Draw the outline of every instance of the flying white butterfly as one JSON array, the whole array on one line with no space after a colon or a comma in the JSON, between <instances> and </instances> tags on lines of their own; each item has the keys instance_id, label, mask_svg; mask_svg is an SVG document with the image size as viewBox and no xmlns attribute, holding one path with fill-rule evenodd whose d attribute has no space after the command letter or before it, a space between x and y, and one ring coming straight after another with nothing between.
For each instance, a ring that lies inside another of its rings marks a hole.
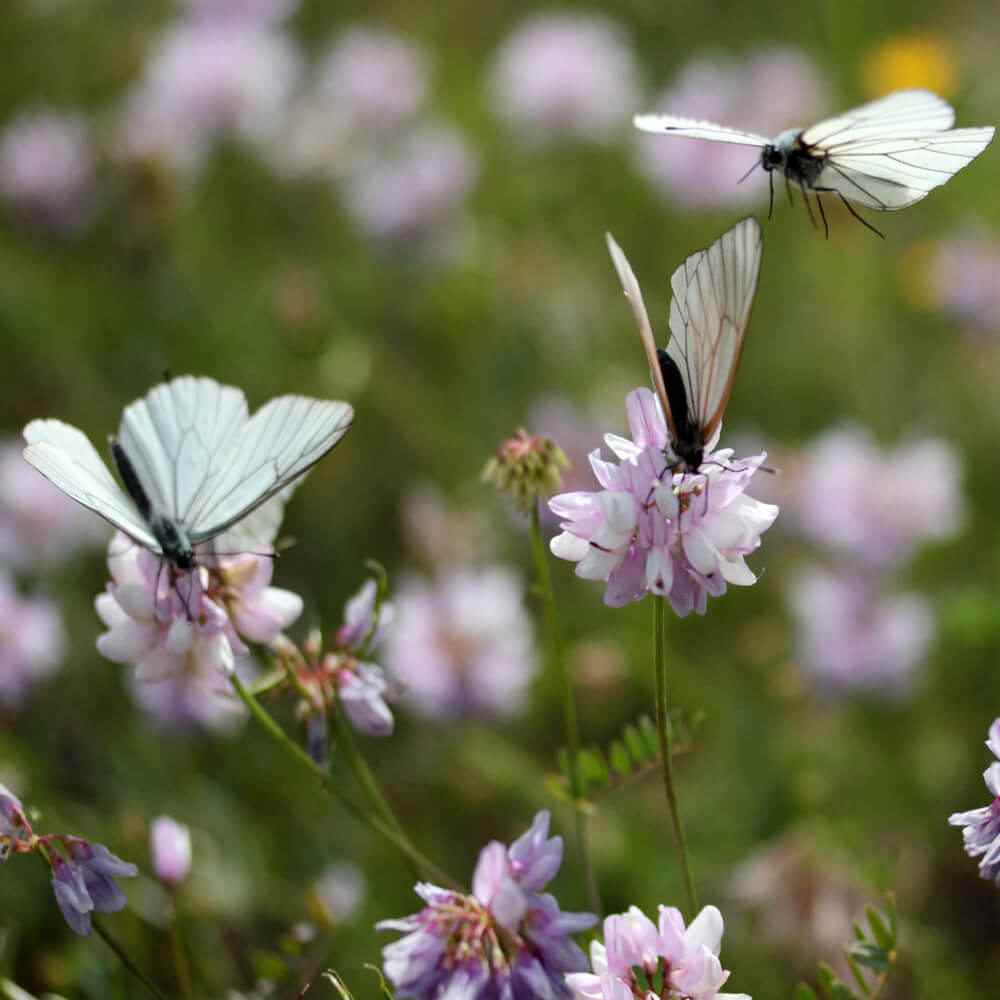
<instances>
[{"instance_id":1,"label":"flying white butterfly","mask_svg":"<svg viewBox=\"0 0 1000 1000\"><path fill-rule=\"evenodd\" d=\"M87 437L79 429L55 419L33 420L24 429L26 459L71 498L99 514L139 544L185 571L195 566L195 547L226 534L226 539L263 542L273 540L291 485L338 443L350 427L354 414L350 404L291 395L274 398L250 417L244 392L203 377L183 376L157 386L124 410L117 438L111 438L112 456L125 490L120 487Z\"/></svg>"},{"instance_id":2,"label":"flying white butterfly","mask_svg":"<svg viewBox=\"0 0 1000 1000\"><path fill-rule=\"evenodd\" d=\"M906 90L896 92L805 129L789 129L773 139L712 123L670 115L644 114L635 116L634 125L642 131L756 147L762 150L758 165L769 173L773 209L773 171L781 170L787 180L799 186L811 213L807 192L814 192L827 232L828 226L819 193L835 193L853 215L874 232L879 232L857 214L850 202L877 210L895 211L916 203L978 156L993 139L994 127L953 128L955 114L949 103L927 90Z\"/></svg>"},{"instance_id":3,"label":"flying white butterfly","mask_svg":"<svg viewBox=\"0 0 1000 1000\"><path fill-rule=\"evenodd\" d=\"M674 273L671 280L673 294L669 323L671 334L666 350L657 348L639 285L621 248L608 233L606 243L637 322L656 390L667 419L672 450L682 471L698 472L705 453L719 427L731 393L758 280L762 251L762 234L757 220L747 217L707 248L692 254Z\"/></svg>"}]
</instances>

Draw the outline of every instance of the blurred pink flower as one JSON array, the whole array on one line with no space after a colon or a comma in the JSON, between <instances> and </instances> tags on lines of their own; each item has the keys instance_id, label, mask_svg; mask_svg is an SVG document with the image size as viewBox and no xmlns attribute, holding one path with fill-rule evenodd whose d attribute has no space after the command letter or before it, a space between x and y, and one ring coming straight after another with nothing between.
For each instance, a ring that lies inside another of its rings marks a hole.
<instances>
[{"instance_id":1,"label":"blurred pink flower","mask_svg":"<svg viewBox=\"0 0 1000 1000\"><path fill-rule=\"evenodd\" d=\"M436 487L427 484L411 487L401 501L402 530L408 546L414 554L431 565L443 565L453 562L488 561L495 553L495 531L485 516L481 507L461 506L446 499Z\"/></svg>"},{"instance_id":2,"label":"blurred pink flower","mask_svg":"<svg viewBox=\"0 0 1000 1000\"><path fill-rule=\"evenodd\" d=\"M378 155L378 145L398 136L400 128L413 120L424 104L428 88L427 54L414 43L390 31L356 25L340 33L320 57L310 86L296 98L290 109L280 142L275 143L269 155L279 173L291 176L342 176L350 172L352 165Z\"/></svg>"},{"instance_id":3,"label":"blurred pink flower","mask_svg":"<svg viewBox=\"0 0 1000 1000\"><path fill-rule=\"evenodd\" d=\"M948 821L950 825L962 827L964 847L968 856L980 858L979 871L982 878L993 881L1000 887L1000 762L994 761L984 772L984 781L993 799L989 805L965 812L951 814ZM991 724L986 745L996 758L1000 758L1000 717Z\"/></svg>"},{"instance_id":4,"label":"blurred pink flower","mask_svg":"<svg viewBox=\"0 0 1000 1000\"><path fill-rule=\"evenodd\" d=\"M355 864L346 861L332 864L326 868L314 886L314 892L327 917L334 923L346 923L352 920L363 903L366 894L367 884L363 871Z\"/></svg>"},{"instance_id":5,"label":"blurred pink flower","mask_svg":"<svg viewBox=\"0 0 1000 1000\"><path fill-rule=\"evenodd\" d=\"M396 596L396 617L387 639L386 664L392 677L404 688L404 696L418 712L431 719L449 719L464 715L511 716L522 707L537 665L529 619L523 607L523 585L515 572L499 567L476 569L466 567L446 569L434 584L412 578L401 585Z\"/></svg>"},{"instance_id":6,"label":"blurred pink flower","mask_svg":"<svg viewBox=\"0 0 1000 1000\"><path fill-rule=\"evenodd\" d=\"M347 210L362 232L377 243L398 245L409 243L446 245L454 235L463 214L466 199L476 180L478 172L477 158L460 133L443 124L426 123L403 135L397 144L358 164L344 183L343 193Z\"/></svg>"},{"instance_id":7,"label":"blurred pink flower","mask_svg":"<svg viewBox=\"0 0 1000 1000\"><path fill-rule=\"evenodd\" d=\"M78 229L90 219L95 203L95 166L88 124L82 115L41 108L21 113L9 122L0 136L0 198L7 202L15 216L27 223L59 232L68 232Z\"/></svg>"},{"instance_id":8,"label":"blurred pink flower","mask_svg":"<svg viewBox=\"0 0 1000 1000\"><path fill-rule=\"evenodd\" d=\"M805 54L790 47L758 49L740 62L719 54L698 57L684 65L674 83L646 110L711 121L771 137L789 128L808 126L828 105L827 89L814 64ZM759 151L750 148L681 138L641 134L636 137L639 169L656 189L682 207L715 208L743 206L760 199L767 191L767 179L762 170L756 170L740 185L740 179L759 159Z\"/></svg>"},{"instance_id":9,"label":"blurred pink flower","mask_svg":"<svg viewBox=\"0 0 1000 1000\"><path fill-rule=\"evenodd\" d=\"M884 450L875 446L867 432L857 427L828 431L807 446L799 472L799 483L793 507L801 530L811 541L875 569L900 565L923 542L950 538L959 531L963 520L960 461L953 447L942 439L924 438Z\"/></svg>"},{"instance_id":10,"label":"blurred pink flower","mask_svg":"<svg viewBox=\"0 0 1000 1000\"><path fill-rule=\"evenodd\" d=\"M191 18L178 22L163 34L151 55L144 74L127 99L120 124L117 153L124 160L157 159L182 172L197 168L218 139L229 136L264 145L275 136L300 75L301 56L290 38L278 30L250 22L200 18Z\"/></svg>"},{"instance_id":11,"label":"blurred pink flower","mask_svg":"<svg viewBox=\"0 0 1000 1000\"><path fill-rule=\"evenodd\" d=\"M22 570L49 568L68 558L80 548L105 544L109 531L108 526L65 495L27 463L22 456L23 443L0 442L0 563Z\"/></svg>"},{"instance_id":12,"label":"blurred pink flower","mask_svg":"<svg viewBox=\"0 0 1000 1000\"><path fill-rule=\"evenodd\" d=\"M564 134L604 142L625 132L640 102L634 52L619 25L602 15L552 11L530 15L518 25L498 49L491 73L490 85L494 109L510 125L516 135L526 141L545 141Z\"/></svg>"},{"instance_id":13,"label":"blurred pink flower","mask_svg":"<svg viewBox=\"0 0 1000 1000\"><path fill-rule=\"evenodd\" d=\"M96 598L96 610L108 630L97 639L98 652L113 662L134 665L133 692L140 704L166 724L223 725L239 706L230 695L228 674L236 668L237 659L250 652L242 640L268 645L301 614L302 601L296 594L269 586L274 561L251 554L213 560L188 573L171 571L159 558L118 533L109 546L108 563L112 578L106 591Z\"/></svg>"},{"instance_id":14,"label":"blurred pink flower","mask_svg":"<svg viewBox=\"0 0 1000 1000\"><path fill-rule=\"evenodd\" d=\"M958 321L972 329L993 332L1000 331L1000 243L984 238L966 236L943 242L936 249L932 258L930 276L930 294L935 303Z\"/></svg>"},{"instance_id":15,"label":"blurred pink flower","mask_svg":"<svg viewBox=\"0 0 1000 1000\"><path fill-rule=\"evenodd\" d=\"M659 401L648 388L631 391L627 399L628 418L634 441L608 434L604 441L621 462L605 462L597 449L591 455L591 466L602 490L561 494L550 501L550 508L561 517L563 532L551 541L551 551L557 556L577 563L576 575L586 579L606 581L605 603L616 608L650 594L667 597L678 616L706 612L708 596L722 596L729 584L749 586L757 581L744 559L760 546L760 537L776 519L779 508L750 498L744 490L767 455L734 460L731 449L714 450L717 440L709 442L700 473L668 474L665 450L669 438Z\"/></svg>"},{"instance_id":16,"label":"blurred pink flower","mask_svg":"<svg viewBox=\"0 0 1000 1000\"><path fill-rule=\"evenodd\" d=\"M798 624L798 647L802 668L823 693L832 694L858 691L887 696L900 696L908 693L935 633L935 618L929 603L917 594L881 594L876 580L865 574L844 571L834 572L815 568L802 573L793 583L789 592L789 604Z\"/></svg>"},{"instance_id":17,"label":"blurred pink flower","mask_svg":"<svg viewBox=\"0 0 1000 1000\"><path fill-rule=\"evenodd\" d=\"M20 597L12 580L0 570L0 707L17 708L36 684L56 672L62 663L68 643L60 613L56 605L44 597Z\"/></svg>"},{"instance_id":18,"label":"blurred pink flower","mask_svg":"<svg viewBox=\"0 0 1000 1000\"><path fill-rule=\"evenodd\" d=\"M626 913L607 916L603 926L603 941L593 940L590 951L592 972L574 972L565 978L574 1000L632 1000L636 997L655 996L646 986L656 977L665 976L664 990L658 995L694 1000L750 1000L749 995L718 992L731 974L722 968L719 956L724 926L721 912L714 906L705 906L687 927L679 909L660 905L658 926L634 905ZM646 976L638 978L635 969L642 969Z\"/></svg>"},{"instance_id":19,"label":"blurred pink flower","mask_svg":"<svg viewBox=\"0 0 1000 1000\"><path fill-rule=\"evenodd\" d=\"M188 827L167 816L159 816L152 821L150 828L150 847L153 871L160 880L171 887L175 887L185 880L190 873L192 856L190 832Z\"/></svg>"}]
</instances>

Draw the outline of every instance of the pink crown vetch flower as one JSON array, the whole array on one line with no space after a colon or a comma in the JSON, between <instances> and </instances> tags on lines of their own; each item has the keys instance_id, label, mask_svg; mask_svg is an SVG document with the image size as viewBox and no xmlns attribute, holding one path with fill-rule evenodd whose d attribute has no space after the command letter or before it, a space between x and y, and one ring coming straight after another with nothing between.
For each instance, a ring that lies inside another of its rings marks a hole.
<instances>
[{"instance_id":1,"label":"pink crown vetch flower","mask_svg":"<svg viewBox=\"0 0 1000 1000\"><path fill-rule=\"evenodd\" d=\"M603 923L604 941L595 940L591 945L591 972L572 973L565 978L575 1000L751 1000L748 994L719 993L731 973L722 968L719 955L724 927L722 915L716 907L707 905L687 927L679 910L660 905L658 926L634 905L625 913L608 916Z\"/></svg>"},{"instance_id":2,"label":"pink crown vetch flower","mask_svg":"<svg viewBox=\"0 0 1000 1000\"><path fill-rule=\"evenodd\" d=\"M717 436L708 443L700 472L670 473L666 422L656 395L642 387L629 394L626 405L632 440L609 434L604 440L620 462L603 461L598 449L590 454L591 466L602 489L597 492L578 491L555 496L548 505L561 519L562 533L550 542L554 555L577 563L576 574L585 579L606 581L605 603L616 608L650 593L668 598L677 615L705 614L708 596L722 596L730 584L749 586L757 580L744 558L760 546L760 536L776 519L778 508L746 496L745 489L767 454L736 460L731 449L716 450Z\"/></svg>"},{"instance_id":3,"label":"pink crown vetch flower","mask_svg":"<svg viewBox=\"0 0 1000 1000\"><path fill-rule=\"evenodd\" d=\"M1000 887L1000 759L990 765L984 772L984 781L993 799L989 805L964 812L951 814L948 821L950 825L963 827L964 848L969 857L979 857L979 869L981 877L993 881ZM986 744L995 757L1000 758L1000 717L991 724Z\"/></svg>"}]
</instances>

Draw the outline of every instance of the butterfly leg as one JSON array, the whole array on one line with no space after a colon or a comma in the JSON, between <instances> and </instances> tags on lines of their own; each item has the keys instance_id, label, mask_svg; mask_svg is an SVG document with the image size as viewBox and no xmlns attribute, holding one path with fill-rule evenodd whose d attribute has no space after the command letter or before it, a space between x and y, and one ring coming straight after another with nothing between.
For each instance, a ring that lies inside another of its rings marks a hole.
<instances>
[{"instance_id":1,"label":"butterfly leg","mask_svg":"<svg viewBox=\"0 0 1000 1000\"><path fill-rule=\"evenodd\" d=\"M790 206L794 205L791 186L789 183L787 172L784 176L787 197Z\"/></svg>"},{"instance_id":2,"label":"butterfly leg","mask_svg":"<svg viewBox=\"0 0 1000 1000\"><path fill-rule=\"evenodd\" d=\"M815 229L817 228L817 223L809 198L808 190L802 185L801 190L812 227Z\"/></svg>"},{"instance_id":3,"label":"butterfly leg","mask_svg":"<svg viewBox=\"0 0 1000 1000\"><path fill-rule=\"evenodd\" d=\"M852 216L860 222L867 228L881 238L885 240L885 235L866 220L856 211L848 200L841 194L841 200Z\"/></svg>"},{"instance_id":4,"label":"butterfly leg","mask_svg":"<svg viewBox=\"0 0 1000 1000\"><path fill-rule=\"evenodd\" d=\"M773 218L774 201L774 170L769 171L769 201L768 222Z\"/></svg>"},{"instance_id":5,"label":"butterfly leg","mask_svg":"<svg viewBox=\"0 0 1000 1000\"><path fill-rule=\"evenodd\" d=\"M825 238L829 240L829 225L819 192L814 192L817 204L824 228Z\"/></svg>"}]
</instances>

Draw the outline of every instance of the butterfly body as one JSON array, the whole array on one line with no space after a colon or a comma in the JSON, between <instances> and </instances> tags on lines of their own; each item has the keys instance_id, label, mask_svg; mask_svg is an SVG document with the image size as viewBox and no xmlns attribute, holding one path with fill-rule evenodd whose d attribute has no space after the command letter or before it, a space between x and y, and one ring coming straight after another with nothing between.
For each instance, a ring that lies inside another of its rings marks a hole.
<instances>
[{"instance_id":1,"label":"butterfly body","mask_svg":"<svg viewBox=\"0 0 1000 1000\"><path fill-rule=\"evenodd\" d=\"M698 424L697 419L690 411L688 396L680 369L668 352L662 348L657 350L657 357L673 424L671 439L671 450L681 471L698 472L703 460L707 438L704 429Z\"/></svg>"},{"instance_id":2,"label":"butterfly body","mask_svg":"<svg viewBox=\"0 0 1000 1000\"><path fill-rule=\"evenodd\" d=\"M802 142L803 130L793 129L782 133L772 142L764 147L761 154L761 165L765 171L780 170L788 180L804 188L815 189L825 166L826 155Z\"/></svg>"}]
</instances>

